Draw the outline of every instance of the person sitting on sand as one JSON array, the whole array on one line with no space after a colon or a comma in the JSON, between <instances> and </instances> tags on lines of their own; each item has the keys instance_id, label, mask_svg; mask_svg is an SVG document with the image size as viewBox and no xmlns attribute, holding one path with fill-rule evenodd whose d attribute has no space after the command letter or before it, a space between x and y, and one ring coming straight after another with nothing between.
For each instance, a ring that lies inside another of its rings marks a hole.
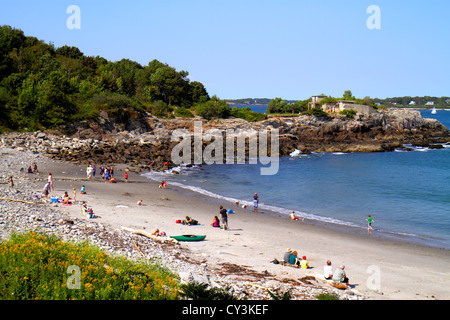
<instances>
[{"instance_id":1,"label":"person sitting on sand","mask_svg":"<svg viewBox=\"0 0 450 320\"><path fill-rule=\"evenodd\" d=\"M69 195L66 190L64 193L63 200L63 204L71 204L72 201L70 200Z\"/></svg>"},{"instance_id":2,"label":"person sitting on sand","mask_svg":"<svg viewBox=\"0 0 450 320\"><path fill-rule=\"evenodd\" d=\"M349 279L347 277L345 271L344 272L345 267L346 266L342 265L333 273L332 280L333 282L338 283L344 283L348 284Z\"/></svg>"},{"instance_id":3,"label":"person sitting on sand","mask_svg":"<svg viewBox=\"0 0 450 320\"><path fill-rule=\"evenodd\" d=\"M142 200L139 200L137 203L137 205L142 205Z\"/></svg>"},{"instance_id":4,"label":"person sitting on sand","mask_svg":"<svg viewBox=\"0 0 450 320\"><path fill-rule=\"evenodd\" d=\"M289 259L290 266L291 265L292 265L298 268L300 264L300 258L299 260L297 251L293 251Z\"/></svg>"},{"instance_id":5,"label":"person sitting on sand","mask_svg":"<svg viewBox=\"0 0 450 320\"><path fill-rule=\"evenodd\" d=\"M333 272L331 262L330 260L327 260L327 264L324 267L324 274L323 272L324 277L326 280L330 280L332 277L333 276Z\"/></svg>"},{"instance_id":6,"label":"person sitting on sand","mask_svg":"<svg viewBox=\"0 0 450 320\"><path fill-rule=\"evenodd\" d=\"M151 235L155 236L159 236L159 229L156 229Z\"/></svg>"},{"instance_id":7,"label":"person sitting on sand","mask_svg":"<svg viewBox=\"0 0 450 320\"><path fill-rule=\"evenodd\" d=\"M301 218L296 216L294 211L291 211L293 212L289 215L290 219L294 220L295 221L299 220L303 221L304 219L305 218Z\"/></svg>"},{"instance_id":8,"label":"person sitting on sand","mask_svg":"<svg viewBox=\"0 0 450 320\"><path fill-rule=\"evenodd\" d=\"M86 190L84 184L81 188L80 194L86 194Z\"/></svg>"},{"instance_id":9,"label":"person sitting on sand","mask_svg":"<svg viewBox=\"0 0 450 320\"><path fill-rule=\"evenodd\" d=\"M288 247L285 253L284 252L283 260L287 263L291 262L290 261L290 257L292 254L292 250L289 248Z\"/></svg>"},{"instance_id":10,"label":"person sitting on sand","mask_svg":"<svg viewBox=\"0 0 450 320\"><path fill-rule=\"evenodd\" d=\"M166 181L162 181L160 185L159 184L159 188L165 189L167 184L167 182Z\"/></svg>"},{"instance_id":11,"label":"person sitting on sand","mask_svg":"<svg viewBox=\"0 0 450 320\"><path fill-rule=\"evenodd\" d=\"M236 201L235 202L235 206L239 207L240 201L238 200Z\"/></svg>"},{"instance_id":12,"label":"person sitting on sand","mask_svg":"<svg viewBox=\"0 0 450 320\"><path fill-rule=\"evenodd\" d=\"M216 216L215 215L211 223L210 222L210 226L220 228L220 221L218 217Z\"/></svg>"},{"instance_id":13,"label":"person sitting on sand","mask_svg":"<svg viewBox=\"0 0 450 320\"><path fill-rule=\"evenodd\" d=\"M64 204L68 205L72 203L72 202L69 196L67 191L65 191L65 193L63 197L63 204Z\"/></svg>"},{"instance_id":14,"label":"person sitting on sand","mask_svg":"<svg viewBox=\"0 0 450 320\"><path fill-rule=\"evenodd\" d=\"M309 268L309 263L306 259L306 256L303 256L301 261L300 262L300 266L302 269L306 269Z\"/></svg>"}]
</instances>

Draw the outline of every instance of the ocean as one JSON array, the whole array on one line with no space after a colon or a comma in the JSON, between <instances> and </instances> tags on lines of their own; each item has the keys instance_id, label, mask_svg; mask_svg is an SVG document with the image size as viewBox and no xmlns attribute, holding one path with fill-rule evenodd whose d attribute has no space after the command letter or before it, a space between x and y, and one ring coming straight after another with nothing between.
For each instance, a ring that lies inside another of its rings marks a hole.
<instances>
[{"instance_id":1,"label":"ocean","mask_svg":"<svg viewBox=\"0 0 450 320\"><path fill-rule=\"evenodd\" d=\"M394 152L372 153L336 153L332 154L320 153L281 157L278 174L270 176L260 175L260 164L216 164L186 169L180 174L150 172L143 174L149 178L160 181L165 180L174 185L216 198L234 202L238 200L252 208L252 196L256 191L260 199L260 210L275 213L283 218L293 211L300 216L319 223L330 223L337 226L348 226L365 230L367 224L365 220L369 214L374 218L374 233L396 236L429 245L450 249L450 147L442 149L419 148L407 152L399 150ZM433 116L430 110L421 111L424 118L436 118L450 129L450 111L440 110Z\"/></svg>"}]
</instances>

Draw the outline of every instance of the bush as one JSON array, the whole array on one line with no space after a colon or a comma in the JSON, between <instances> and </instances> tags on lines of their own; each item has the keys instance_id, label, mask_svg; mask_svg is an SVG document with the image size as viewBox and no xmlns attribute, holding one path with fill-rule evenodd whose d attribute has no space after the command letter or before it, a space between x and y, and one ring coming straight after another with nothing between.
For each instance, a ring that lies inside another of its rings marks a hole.
<instances>
[{"instance_id":1,"label":"bush","mask_svg":"<svg viewBox=\"0 0 450 320\"><path fill-rule=\"evenodd\" d=\"M319 117L326 117L327 115L327 113L320 108L313 108L311 109L306 111L301 114L307 115Z\"/></svg>"},{"instance_id":2,"label":"bush","mask_svg":"<svg viewBox=\"0 0 450 320\"><path fill-rule=\"evenodd\" d=\"M316 297L319 300L339 300L339 296L337 294L333 293L323 293L316 295Z\"/></svg>"},{"instance_id":3,"label":"bush","mask_svg":"<svg viewBox=\"0 0 450 320\"><path fill-rule=\"evenodd\" d=\"M261 113L255 112L250 109L250 107L238 108L240 107L232 107L230 112L231 116L244 119L247 121L251 122L260 121L266 119L266 115Z\"/></svg>"},{"instance_id":4,"label":"bush","mask_svg":"<svg viewBox=\"0 0 450 320\"><path fill-rule=\"evenodd\" d=\"M195 106L195 110L198 116L200 116L210 121L212 118L227 118L230 114L230 109L228 104L223 100L221 100L214 95L208 102L200 103Z\"/></svg>"},{"instance_id":5,"label":"bush","mask_svg":"<svg viewBox=\"0 0 450 320\"><path fill-rule=\"evenodd\" d=\"M98 300L127 299L178 299L178 285L173 274L158 265L149 263L136 263L121 257L108 256L98 248L85 243L78 244L63 242L56 236L49 236L32 232L22 235L12 235L8 241L0 243L0 299L24 299L28 300L33 299L93 299ZM69 266L78 266L81 274L80 289L67 288L71 275L68 271Z\"/></svg>"},{"instance_id":6,"label":"bush","mask_svg":"<svg viewBox=\"0 0 450 320\"><path fill-rule=\"evenodd\" d=\"M356 110L350 109L345 109L341 111L340 114L345 115L346 115L346 117L350 119L354 119L357 112Z\"/></svg>"},{"instance_id":7,"label":"bush","mask_svg":"<svg viewBox=\"0 0 450 320\"><path fill-rule=\"evenodd\" d=\"M181 289L183 293L182 296L187 299L200 300L238 300L238 298L234 295L232 289L230 292L230 287L225 288L221 288L213 287L208 288L210 285L207 283L203 283L195 281L191 281L191 282L181 285Z\"/></svg>"},{"instance_id":8,"label":"bush","mask_svg":"<svg viewBox=\"0 0 450 320\"><path fill-rule=\"evenodd\" d=\"M175 109L175 116L179 117L188 118L194 117L193 113L188 109L183 107L179 107Z\"/></svg>"}]
</instances>

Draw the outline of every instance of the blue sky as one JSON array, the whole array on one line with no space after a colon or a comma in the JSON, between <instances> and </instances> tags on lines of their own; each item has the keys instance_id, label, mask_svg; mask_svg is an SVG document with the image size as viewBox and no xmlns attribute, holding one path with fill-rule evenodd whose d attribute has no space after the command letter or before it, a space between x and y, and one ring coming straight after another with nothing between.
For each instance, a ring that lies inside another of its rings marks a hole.
<instances>
[{"instance_id":1,"label":"blue sky","mask_svg":"<svg viewBox=\"0 0 450 320\"><path fill-rule=\"evenodd\" d=\"M215 94L223 99L262 98L305 99L315 94L339 96L349 88L357 98L367 96L380 98L409 95L450 96L450 1L364 0L279 0L275 1L263 0L218 1L212 0L177 0L89 1L75 0L3 1L0 7L0 25L6 24L22 30L28 35L53 43L58 47L64 45L76 46L87 55L100 56L112 61L128 58L145 65L155 58L180 70L188 70L190 79L202 82L211 95ZM70 15L66 11L69 5L78 5L81 11L81 29L67 29L66 22ZM365 22L372 15L365 12L370 5L377 5L381 12L381 29L368 29Z\"/></svg>"}]
</instances>

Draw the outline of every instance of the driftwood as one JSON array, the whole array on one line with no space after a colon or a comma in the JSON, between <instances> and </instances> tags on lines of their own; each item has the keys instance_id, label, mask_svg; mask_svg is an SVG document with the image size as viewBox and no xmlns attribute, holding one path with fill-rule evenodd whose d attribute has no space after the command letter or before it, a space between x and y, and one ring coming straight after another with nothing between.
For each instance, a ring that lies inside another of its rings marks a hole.
<instances>
[{"instance_id":1,"label":"driftwood","mask_svg":"<svg viewBox=\"0 0 450 320\"><path fill-rule=\"evenodd\" d=\"M36 204L35 202L31 202L23 200L20 200L8 198L0 198L0 200L5 200L9 201L20 202L30 204Z\"/></svg>"},{"instance_id":2,"label":"driftwood","mask_svg":"<svg viewBox=\"0 0 450 320\"><path fill-rule=\"evenodd\" d=\"M137 243L137 241L135 241L134 244L134 246L143 257L145 257L145 256L140 249Z\"/></svg>"},{"instance_id":3,"label":"driftwood","mask_svg":"<svg viewBox=\"0 0 450 320\"><path fill-rule=\"evenodd\" d=\"M143 230L138 230L122 226L121 229L125 231L132 232L130 233L141 235L156 241L163 243L173 243L178 244L179 242L175 239L168 237L164 237L152 235L152 234Z\"/></svg>"}]
</instances>

